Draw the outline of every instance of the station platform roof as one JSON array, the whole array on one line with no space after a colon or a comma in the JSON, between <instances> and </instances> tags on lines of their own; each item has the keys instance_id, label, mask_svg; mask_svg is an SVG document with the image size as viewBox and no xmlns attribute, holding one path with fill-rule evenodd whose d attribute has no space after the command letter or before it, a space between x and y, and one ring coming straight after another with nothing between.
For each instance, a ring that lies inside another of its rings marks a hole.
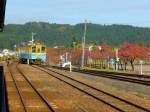
<instances>
[{"instance_id":1,"label":"station platform roof","mask_svg":"<svg viewBox=\"0 0 150 112\"><path fill-rule=\"evenodd\" d=\"M6 0L0 0L0 32L3 31L4 24L5 16L6 4Z\"/></svg>"}]
</instances>

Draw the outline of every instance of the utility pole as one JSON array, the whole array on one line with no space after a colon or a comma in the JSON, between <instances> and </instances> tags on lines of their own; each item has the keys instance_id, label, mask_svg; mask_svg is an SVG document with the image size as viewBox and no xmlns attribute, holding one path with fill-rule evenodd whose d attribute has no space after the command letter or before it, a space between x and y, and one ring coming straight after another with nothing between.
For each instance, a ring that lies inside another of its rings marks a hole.
<instances>
[{"instance_id":1,"label":"utility pole","mask_svg":"<svg viewBox=\"0 0 150 112\"><path fill-rule=\"evenodd\" d=\"M85 53L85 42L87 29L87 20L85 20L84 33L83 37L82 38L82 60L81 67L83 68L84 67L84 63Z\"/></svg>"},{"instance_id":2,"label":"utility pole","mask_svg":"<svg viewBox=\"0 0 150 112\"><path fill-rule=\"evenodd\" d=\"M143 73L143 68L141 63L141 76Z\"/></svg>"},{"instance_id":3,"label":"utility pole","mask_svg":"<svg viewBox=\"0 0 150 112\"><path fill-rule=\"evenodd\" d=\"M32 40L31 41L33 45L34 42L34 36L37 34L32 32Z\"/></svg>"},{"instance_id":4,"label":"utility pole","mask_svg":"<svg viewBox=\"0 0 150 112\"><path fill-rule=\"evenodd\" d=\"M119 60L118 55L118 47L116 50L116 71L118 71L118 64Z\"/></svg>"}]
</instances>

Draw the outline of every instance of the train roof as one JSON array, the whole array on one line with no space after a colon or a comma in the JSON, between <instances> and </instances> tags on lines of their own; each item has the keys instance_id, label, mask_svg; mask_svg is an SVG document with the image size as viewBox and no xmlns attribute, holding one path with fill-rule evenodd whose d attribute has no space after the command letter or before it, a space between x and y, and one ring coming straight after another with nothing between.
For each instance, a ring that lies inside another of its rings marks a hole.
<instances>
[{"instance_id":1,"label":"train roof","mask_svg":"<svg viewBox=\"0 0 150 112\"><path fill-rule=\"evenodd\" d=\"M32 46L39 45L47 46L42 42L36 42L32 44L28 44L28 46Z\"/></svg>"},{"instance_id":2,"label":"train roof","mask_svg":"<svg viewBox=\"0 0 150 112\"><path fill-rule=\"evenodd\" d=\"M42 42L36 42L34 43L25 43L24 45L20 45L19 48L32 47L37 45L41 45L45 47L47 46Z\"/></svg>"},{"instance_id":3,"label":"train roof","mask_svg":"<svg viewBox=\"0 0 150 112\"><path fill-rule=\"evenodd\" d=\"M3 31L4 24L5 16L6 4L6 0L1 0L0 3L0 32Z\"/></svg>"}]
</instances>

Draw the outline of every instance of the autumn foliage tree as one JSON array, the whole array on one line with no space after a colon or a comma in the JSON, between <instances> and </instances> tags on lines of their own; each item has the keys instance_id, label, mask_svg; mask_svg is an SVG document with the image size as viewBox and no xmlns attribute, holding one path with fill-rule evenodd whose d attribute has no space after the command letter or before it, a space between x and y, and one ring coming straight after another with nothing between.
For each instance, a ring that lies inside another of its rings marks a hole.
<instances>
[{"instance_id":1,"label":"autumn foliage tree","mask_svg":"<svg viewBox=\"0 0 150 112\"><path fill-rule=\"evenodd\" d=\"M90 58L91 60L92 58L92 64L93 64L99 61L103 61L108 59L112 54L113 53L112 50L113 50L112 46L105 44L101 45L103 46L93 46L91 51L90 49L89 51L89 47L86 47L85 50L85 65L87 65ZM82 48L78 48L80 49L73 50L71 54L72 59L72 63L78 65L76 64L81 64L82 50Z\"/></svg>"},{"instance_id":2,"label":"autumn foliage tree","mask_svg":"<svg viewBox=\"0 0 150 112\"><path fill-rule=\"evenodd\" d=\"M134 44L124 43L120 49L119 51L119 55L120 61L123 61L125 65L125 70L126 68L127 62L131 62L130 63L132 67L132 70L134 70L134 63L136 59L137 61L140 60L148 60L149 58L149 54L150 50L148 48L142 47L138 45Z\"/></svg>"},{"instance_id":3,"label":"autumn foliage tree","mask_svg":"<svg viewBox=\"0 0 150 112\"><path fill-rule=\"evenodd\" d=\"M132 68L133 71L134 69L134 65L140 61L138 60L145 60L145 61L150 59L149 54L150 56L150 49L145 47L134 44L126 43L124 43L119 49L118 56L120 60L119 60L118 64L120 70L120 65L122 70L125 69L126 71L127 64L130 63ZM108 66L111 58L116 59L116 55L114 50L113 47L107 44L104 44L100 46L94 46L90 51L89 48L91 46L86 46L85 51L84 65L87 66L97 67L102 68L107 68L107 64ZM48 61L50 63L59 63L60 61L60 55L62 55L66 53L67 52L73 65L78 66L82 65L81 64L82 54L82 49L81 47L77 47L76 49L69 50L69 51L63 48L55 49L51 49L49 48L47 52L48 56L47 54L48 58L49 56ZM117 65L117 61L113 64ZM117 67L116 65L115 67Z\"/></svg>"},{"instance_id":4,"label":"autumn foliage tree","mask_svg":"<svg viewBox=\"0 0 150 112\"><path fill-rule=\"evenodd\" d=\"M55 64L56 64L60 63L61 59L60 61L60 56L65 54L67 51L65 48L47 48L47 64L52 64L50 65Z\"/></svg>"},{"instance_id":5,"label":"autumn foliage tree","mask_svg":"<svg viewBox=\"0 0 150 112\"><path fill-rule=\"evenodd\" d=\"M106 64L105 66L106 62L106 60L107 62L113 53L113 49L112 46L111 46L107 44L104 44L100 46L96 46L98 47L94 49L90 52L89 53L91 59L92 57L92 59L96 65L98 61L99 62L98 65L100 65L100 68L106 68Z\"/></svg>"},{"instance_id":6,"label":"autumn foliage tree","mask_svg":"<svg viewBox=\"0 0 150 112\"><path fill-rule=\"evenodd\" d=\"M73 65L79 65L81 60L82 52L82 50L81 49L77 49L71 52L71 61Z\"/></svg>"}]
</instances>

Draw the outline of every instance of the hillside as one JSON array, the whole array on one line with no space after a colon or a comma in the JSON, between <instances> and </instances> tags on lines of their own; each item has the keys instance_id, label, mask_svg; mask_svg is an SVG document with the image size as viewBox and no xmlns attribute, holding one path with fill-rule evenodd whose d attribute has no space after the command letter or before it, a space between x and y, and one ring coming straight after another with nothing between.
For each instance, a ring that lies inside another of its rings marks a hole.
<instances>
[{"instance_id":1,"label":"hillside","mask_svg":"<svg viewBox=\"0 0 150 112\"><path fill-rule=\"evenodd\" d=\"M52 24L40 22L39 23L35 22L31 22L23 25L15 24L9 24L5 26L5 31L2 33L0 33L0 47L1 49L5 48L9 48L13 49L14 44L18 45L19 43L31 40L31 32L35 32L36 34L36 40L44 41L49 47L52 47L58 45L62 45L66 46L70 44L70 42L75 41L81 42L81 37L83 36L84 24L71 25L67 24ZM150 41L150 28L135 27L126 25L101 25L89 23L87 26L87 34L86 43L91 43L91 42L99 44L106 43L110 44L114 46L118 46L125 42L135 43L143 45L147 45Z\"/></svg>"}]
</instances>

